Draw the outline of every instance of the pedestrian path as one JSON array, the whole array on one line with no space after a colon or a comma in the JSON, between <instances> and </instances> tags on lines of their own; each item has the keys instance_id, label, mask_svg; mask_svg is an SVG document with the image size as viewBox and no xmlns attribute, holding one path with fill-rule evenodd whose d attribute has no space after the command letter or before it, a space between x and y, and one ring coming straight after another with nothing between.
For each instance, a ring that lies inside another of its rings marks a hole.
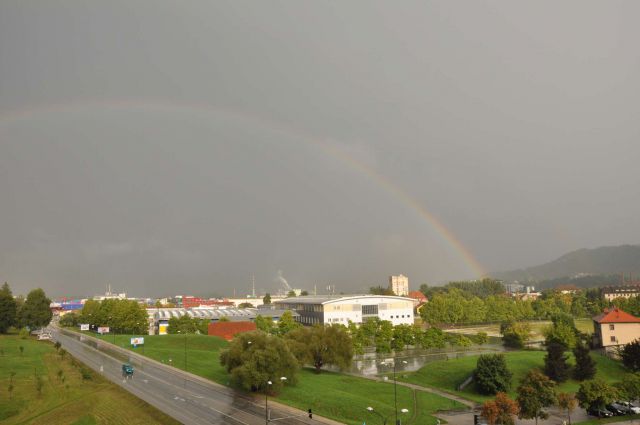
<instances>
[{"instance_id":1,"label":"pedestrian path","mask_svg":"<svg viewBox=\"0 0 640 425\"><path fill-rule=\"evenodd\" d=\"M430 387L426 387L415 384L398 381L395 382L399 385L410 388L414 390L417 390L436 394L448 399L456 401L472 409L478 407L477 403L466 399L454 394L438 389ZM382 382L393 383L393 380L386 380L380 377L376 376L366 376L353 373L348 374L350 375L376 381Z\"/></svg>"}]
</instances>

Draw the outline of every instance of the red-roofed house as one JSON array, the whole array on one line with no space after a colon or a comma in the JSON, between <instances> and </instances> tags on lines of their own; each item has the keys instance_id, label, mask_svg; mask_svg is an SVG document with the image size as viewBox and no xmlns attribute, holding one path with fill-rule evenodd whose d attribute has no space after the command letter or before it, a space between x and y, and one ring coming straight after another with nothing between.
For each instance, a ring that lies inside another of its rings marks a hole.
<instances>
[{"instance_id":1,"label":"red-roofed house","mask_svg":"<svg viewBox=\"0 0 640 425\"><path fill-rule=\"evenodd\" d=\"M594 324L594 337L598 346L603 347L607 347L624 345L640 338L640 318L636 317L617 308L605 309L603 313L593 318Z\"/></svg>"},{"instance_id":2,"label":"red-roofed house","mask_svg":"<svg viewBox=\"0 0 640 425\"><path fill-rule=\"evenodd\" d=\"M410 291L407 296L415 301L414 302L414 308L421 304L426 303L428 300L426 296L420 291L414 290L416 291Z\"/></svg>"}]
</instances>

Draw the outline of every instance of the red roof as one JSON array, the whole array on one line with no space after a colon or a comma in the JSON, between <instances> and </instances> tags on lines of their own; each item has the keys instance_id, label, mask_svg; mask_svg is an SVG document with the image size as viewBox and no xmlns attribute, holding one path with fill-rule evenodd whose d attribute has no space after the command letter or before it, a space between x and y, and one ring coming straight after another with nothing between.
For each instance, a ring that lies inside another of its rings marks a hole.
<instances>
[{"instance_id":1,"label":"red roof","mask_svg":"<svg viewBox=\"0 0 640 425\"><path fill-rule=\"evenodd\" d=\"M605 309L603 313L593 318L594 321L598 323L640 323L640 319L630 314L623 311L616 307L612 309Z\"/></svg>"},{"instance_id":2,"label":"red roof","mask_svg":"<svg viewBox=\"0 0 640 425\"><path fill-rule=\"evenodd\" d=\"M208 335L221 337L229 341L238 333L253 331L257 329L255 322L243 321L230 321L228 322L216 322L208 324Z\"/></svg>"},{"instance_id":3,"label":"red roof","mask_svg":"<svg viewBox=\"0 0 640 425\"><path fill-rule=\"evenodd\" d=\"M418 290L414 291L410 291L408 294L408 297L419 300L420 301L426 301L427 299L427 297L420 291L416 291Z\"/></svg>"}]
</instances>

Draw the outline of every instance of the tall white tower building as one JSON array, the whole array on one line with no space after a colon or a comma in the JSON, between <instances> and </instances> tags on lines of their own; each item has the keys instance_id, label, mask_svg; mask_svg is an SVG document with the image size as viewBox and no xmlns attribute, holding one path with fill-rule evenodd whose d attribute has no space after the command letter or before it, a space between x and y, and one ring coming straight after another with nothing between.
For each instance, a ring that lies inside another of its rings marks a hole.
<instances>
[{"instance_id":1,"label":"tall white tower building","mask_svg":"<svg viewBox=\"0 0 640 425\"><path fill-rule=\"evenodd\" d=\"M409 284L408 277L401 274L400 275L394 276L389 276L389 288L398 296L404 296L408 295L409 291Z\"/></svg>"}]
</instances>

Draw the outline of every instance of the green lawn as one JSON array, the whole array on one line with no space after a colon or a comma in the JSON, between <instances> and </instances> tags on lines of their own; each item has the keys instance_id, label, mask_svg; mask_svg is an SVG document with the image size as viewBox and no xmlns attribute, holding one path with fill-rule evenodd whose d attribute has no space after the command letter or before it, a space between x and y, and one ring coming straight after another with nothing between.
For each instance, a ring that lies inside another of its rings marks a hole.
<instances>
[{"instance_id":1,"label":"green lawn","mask_svg":"<svg viewBox=\"0 0 640 425\"><path fill-rule=\"evenodd\" d=\"M219 359L220 350L227 347L228 343L223 339L212 336L191 334L186 336L182 335L145 335L145 344L134 349L130 343L131 335L117 335L114 342L119 346L144 355L160 362L185 370L185 341L187 350L186 370L192 373L222 384L228 384L228 375L220 364ZM105 341L113 343L115 339L113 335L96 336Z\"/></svg>"},{"instance_id":2,"label":"green lawn","mask_svg":"<svg viewBox=\"0 0 640 425\"><path fill-rule=\"evenodd\" d=\"M393 413L393 385L362 378L322 371L321 375L305 369L300 372L296 386L288 386L276 399L285 404L305 410L310 408L319 415L349 424L360 425L365 421L377 424L380 418L365 409L370 406L387 416ZM228 375L219 362L219 352L229 344L220 338L202 335L187 335L187 371L225 385L229 383ZM406 387L398 386L398 409L407 408L410 412L403 417L403 424L436 424L436 419L431 415L439 410L460 409L466 407L458 403L434 394L419 391L414 395L414 391ZM184 369L184 350L185 335L145 335L145 343L144 352L141 347L133 349L130 344L130 335L117 335L115 341L117 345L179 368ZM113 335L99 336L103 341L114 342Z\"/></svg>"},{"instance_id":3,"label":"green lawn","mask_svg":"<svg viewBox=\"0 0 640 425\"><path fill-rule=\"evenodd\" d=\"M373 423L378 423L380 418L365 409L370 406L387 418L394 414L394 387L392 383L374 381L336 373L324 372L317 374L309 369L301 370L298 385L285 388L279 396L277 400L304 410L310 408L322 415L348 424L359 425L366 421ZM398 405L398 411L404 408L408 409L409 413L402 415L403 423L408 425L417 424L435 424L437 419L429 414L441 410L464 409L464 405L435 394L419 391L415 392L411 389L400 385L397 387ZM395 422L390 419L388 423Z\"/></svg>"},{"instance_id":4,"label":"green lawn","mask_svg":"<svg viewBox=\"0 0 640 425\"><path fill-rule=\"evenodd\" d=\"M76 424L80 425L101 424L178 424L174 420L117 386L92 373L90 380L83 380L80 370L83 366L68 356L60 357L51 343L37 340L30 337L22 339L15 335L1 335L0 340L0 421L4 424ZM14 390L9 400L10 372L15 372L13 379ZM39 394L36 387L36 374L42 381L42 390ZM19 352L21 345L24 349L23 353Z\"/></svg>"},{"instance_id":5,"label":"green lawn","mask_svg":"<svg viewBox=\"0 0 640 425\"><path fill-rule=\"evenodd\" d=\"M492 397L480 395L472 382L462 391L456 391L456 387L472 374L479 356L468 356L455 359L431 362L416 372L412 373L404 373L397 379L425 386L430 386L445 390L477 402L482 402ZM512 388L509 395L514 395L516 387L521 379L531 368L543 368L545 351L519 351L505 353L508 367L513 373ZM618 382L626 371L620 363L598 354L592 354L597 363L598 372L596 376L608 382ZM574 392L578 390L579 382L570 380L558 386L558 391L569 392ZM569 362L573 361L572 354Z\"/></svg>"}]
</instances>

